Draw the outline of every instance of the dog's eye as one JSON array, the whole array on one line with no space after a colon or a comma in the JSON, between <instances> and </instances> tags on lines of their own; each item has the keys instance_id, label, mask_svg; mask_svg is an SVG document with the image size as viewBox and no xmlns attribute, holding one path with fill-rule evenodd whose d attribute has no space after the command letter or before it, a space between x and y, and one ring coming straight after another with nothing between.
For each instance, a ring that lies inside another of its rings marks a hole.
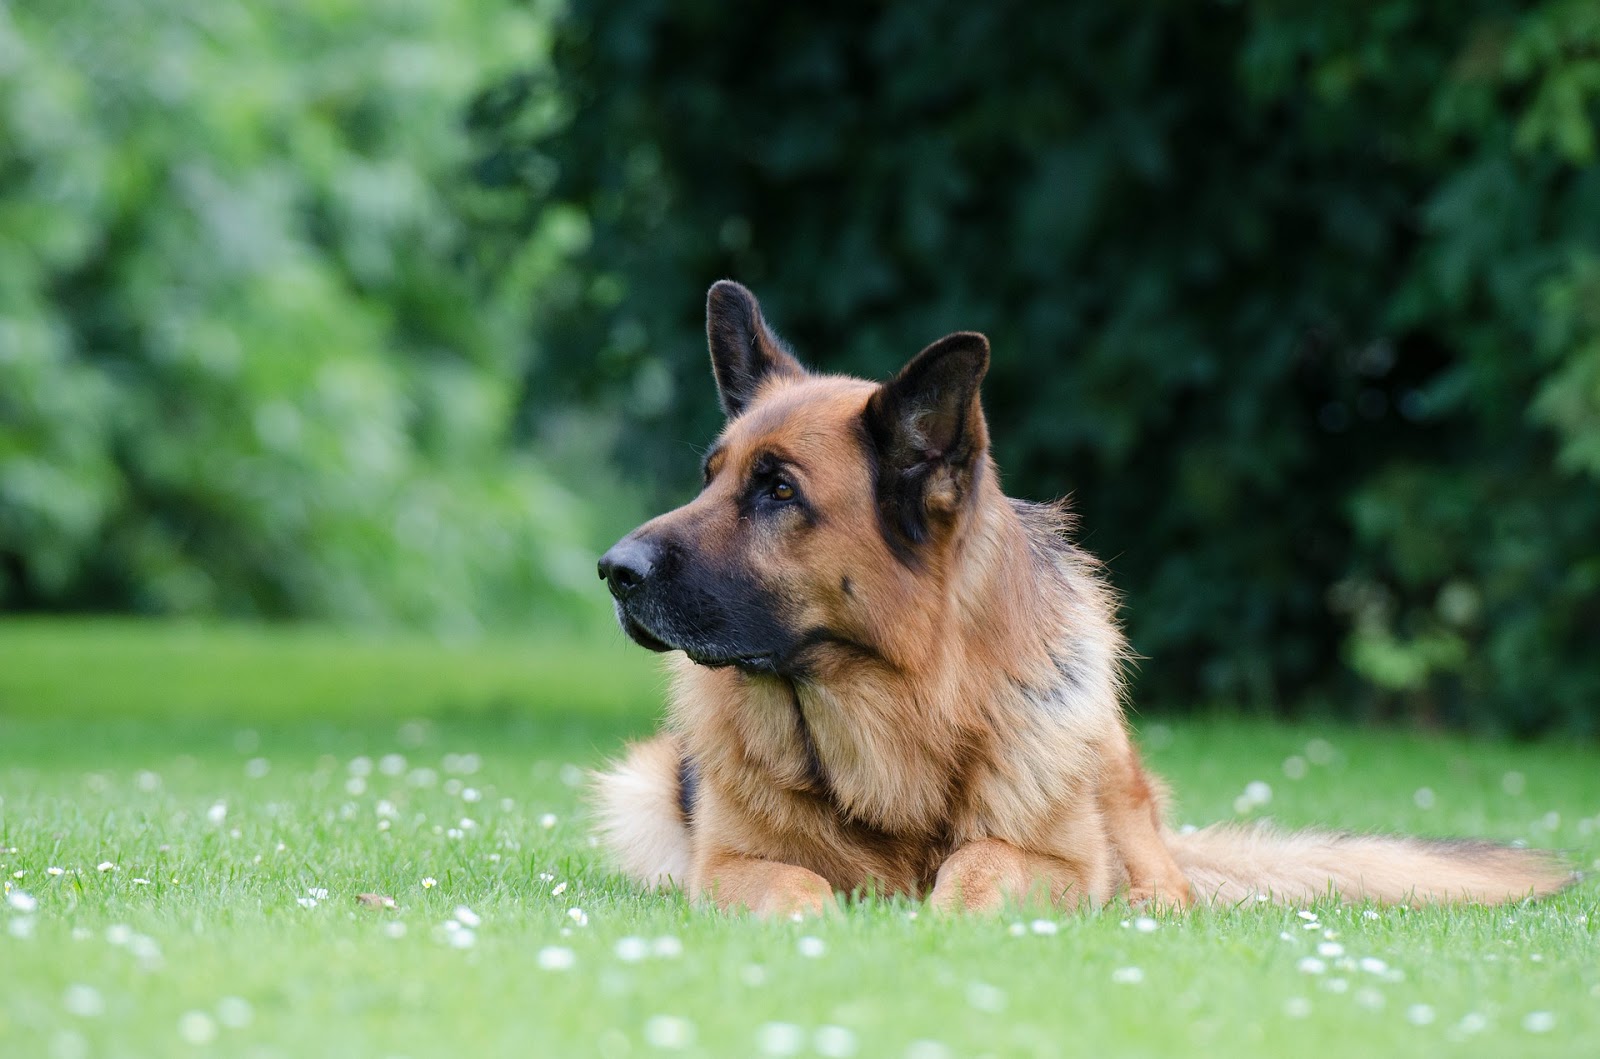
<instances>
[{"instance_id":1,"label":"dog's eye","mask_svg":"<svg viewBox=\"0 0 1600 1059\"><path fill-rule=\"evenodd\" d=\"M792 500L796 495L796 491L793 485L786 481L780 480L772 485L768 492L769 497L775 501L784 502Z\"/></svg>"}]
</instances>

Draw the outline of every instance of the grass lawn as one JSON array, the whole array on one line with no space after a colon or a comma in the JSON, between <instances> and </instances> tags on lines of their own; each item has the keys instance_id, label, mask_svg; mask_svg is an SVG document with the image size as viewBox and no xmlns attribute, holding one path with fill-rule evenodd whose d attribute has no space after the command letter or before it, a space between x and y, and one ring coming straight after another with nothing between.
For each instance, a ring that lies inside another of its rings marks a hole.
<instances>
[{"instance_id":1,"label":"grass lawn","mask_svg":"<svg viewBox=\"0 0 1600 1059\"><path fill-rule=\"evenodd\" d=\"M1590 879L1547 903L1495 910L1247 907L1149 918L1115 905L1098 914L939 921L909 903L868 903L821 922L767 924L690 909L679 897L641 897L598 864L579 815L581 772L651 725L662 691L650 657L616 637L448 647L424 641L354 639L318 631L260 631L126 623L0 623L0 870L10 891L0 907L0 1056L495 1056L802 1055L882 1057L999 1056L1595 1056L1600 1040L1600 887ZM1494 837L1568 849L1576 867L1600 867L1600 758L1593 747L1507 745L1327 726L1217 721L1144 725L1150 760L1176 784L1185 822L1268 814L1286 823ZM1235 804L1251 780L1271 786L1266 805ZM359 904L360 893L393 897L394 909Z\"/></svg>"}]
</instances>

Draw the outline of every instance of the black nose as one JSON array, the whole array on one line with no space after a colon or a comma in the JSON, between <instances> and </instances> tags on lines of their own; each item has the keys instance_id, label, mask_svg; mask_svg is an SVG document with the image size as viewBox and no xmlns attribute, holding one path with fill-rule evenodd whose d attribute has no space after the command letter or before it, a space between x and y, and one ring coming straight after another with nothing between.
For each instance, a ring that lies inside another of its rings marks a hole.
<instances>
[{"instance_id":1,"label":"black nose","mask_svg":"<svg viewBox=\"0 0 1600 1059\"><path fill-rule=\"evenodd\" d=\"M626 598L639 588L648 578L654 565L655 547L631 536L624 538L611 548L599 561L598 570L600 578L608 583L611 594L619 600Z\"/></svg>"}]
</instances>

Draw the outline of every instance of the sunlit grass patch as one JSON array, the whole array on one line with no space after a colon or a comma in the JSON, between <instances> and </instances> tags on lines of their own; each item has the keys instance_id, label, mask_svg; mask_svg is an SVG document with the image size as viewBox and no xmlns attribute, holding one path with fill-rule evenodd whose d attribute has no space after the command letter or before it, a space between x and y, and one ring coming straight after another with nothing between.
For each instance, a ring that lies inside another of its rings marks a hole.
<instances>
[{"instance_id":1,"label":"sunlit grass patch","mask_svg":"<svg viewBox=\"0 0 1600 1059\"><path fill-rule=\"evenodd\" d=\"M0 1007L0 1051L7 1055L819 1055L828 1056L1109 1055L1588 1054L1600 1028L1600 907L1592 881L1543 904L1494 909L1247 905L1170 915L1114 905L1079 916L1025 909L992 920L939 920L911 900L870 898L822 921L762 923L693 909L678 895L640 895L599 864L584 831L580 793L584 770L649 723L659 686L650 660L620 644L571 644L523 666L516 645L445 649L414 643L353 648L349 666L313 633L252 634L180 629L181 653L153 629L26 626L24 640L57 646L25 657L11 628L0 636L0 845L0 949L8 976ZM1153 733L1152 762L1175 782L1183 822L1270 815L1288 823L1480 835L1566 849L1584 867L1600 856L1600 772L1587 748L1507 745L1323 727L1215 721L1167 725ZM126 712L105 659L139 656L141 644L162 661L134 672L171 690L165 704L143 684ZM226 687L228 674L272 683L231 704L195 690ZM570 690L591 680L621 700ZM385 710L370 688L386 688L400 708Z\"/></svg>"}]
</instances>

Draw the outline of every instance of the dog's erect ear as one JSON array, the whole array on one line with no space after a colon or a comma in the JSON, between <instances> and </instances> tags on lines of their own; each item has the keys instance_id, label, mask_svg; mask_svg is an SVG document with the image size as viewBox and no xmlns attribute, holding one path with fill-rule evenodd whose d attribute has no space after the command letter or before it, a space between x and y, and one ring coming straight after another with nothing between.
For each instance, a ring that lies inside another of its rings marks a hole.
<instances>
[{"instance_id":1,"label":"dog's erect ear","mask_svg":"<svg viewBox=\"0 0 1600 1059\"><path fill-rule=\"evenodd\" d=\"M756 298L747 288L734 281L723 280L714 284L708 292L706 327L712 365L723 409L730 420L741 414L763 382L773 375L802 376L806 372L765 322Z\"/></svg>"},{"instance_id":2,"label":"dog's erect ear","mask_svg":"<svg viewBox=\"0 0 1600 1059\"><path fill-rule=\"evenodd\" d=\"M865 415L867 429L879 461L879 499L888 527L914 544L927 538L930 520L952 517L970 493L974 477L989 441L979 398L979 386L989 364L989 341L981 334L960 331L934 342L911 360L893 380L880 386L869 400Z\"/></svg>"}]
</instances>

